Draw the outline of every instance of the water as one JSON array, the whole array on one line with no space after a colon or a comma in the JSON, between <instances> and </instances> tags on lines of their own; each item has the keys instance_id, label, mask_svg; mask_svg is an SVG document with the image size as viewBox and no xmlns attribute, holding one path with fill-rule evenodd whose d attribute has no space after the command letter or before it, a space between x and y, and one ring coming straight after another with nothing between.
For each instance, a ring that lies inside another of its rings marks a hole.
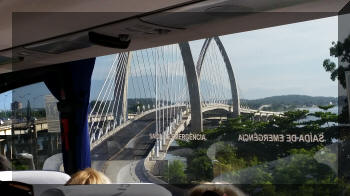
<instances>
[{"instance_id":1,"label":"water","mask_svg":"<svg viewBox=\"0 0 350 196\"><path fill-rule=\"evenodd\" d=\"M317 107L307 107L305 108L297 108L300 110L307 110L311 113L321 111L325 111ZM338 114L338 106L336 106L334 107L327 110L327 111L335 114Z\"/></svg>"},{"instance_id":2,"label":"water","mask_svg":"<svg viewBox=\"0 0 350 196\"><path fill-rule=\"evenodd\" d=\"M323 112L325 111L317 107L307 107L305 108L297 108L300 110L308 110L309 112L310 113L319 112ZM307 116L306 118L298 121L299 123L303 122L310 121L318 120L319 118L312 116ZM330 112L334 114L338 114L338 106L335 106L335 107L328 109L327 112ZM327 124L322 125L322 127L332 126L336 126L338 124L336 123L332 122Z\"/></svg>"},{"instance_id":3,"label":"water","mask_svg":"<svg viewBox=\"0 0 350 196\"><path fill-rule=\"evenodd\" d=\"M186 165L187 162L185 157L184 157L177 155L173 154L172 151L168 151L168 152L165 157L165 160L169 160L167 161L171 162L175 160L180 160ZM177 142L175 140L170 144L170 148L173 147L177 147L179 146Z\"/></svg>"},{"instance_id":4,"label":"water","mask_svg":"<svg viewBox=\"0 0 350 196\"><path fill-rule=\"evenodd\" d=\"M175 160L179 160L182 161L185 165L186 167L187 163L187 159L184 157L176 155L174 155L170 152L168 152L165 157L165 160L169 160L167 161L171 162Z\"/></svg>"}]
</instances>

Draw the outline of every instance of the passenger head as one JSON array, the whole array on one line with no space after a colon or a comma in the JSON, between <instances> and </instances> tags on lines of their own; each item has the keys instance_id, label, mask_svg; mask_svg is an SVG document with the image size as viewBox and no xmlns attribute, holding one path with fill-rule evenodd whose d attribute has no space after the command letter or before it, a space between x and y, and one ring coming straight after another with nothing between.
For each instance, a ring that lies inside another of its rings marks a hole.
<instances>
[{"instance_id":1,"label":"passenger head","mask_svg":"<svg viewBox=\"0 0 350 196\"><path fill-rule=\"evenodd\" d=\"M228 184L216 184L206 183L197 186L190 190L189 195L190 196L245 196L245 194L240 190L236 187L232 185Z\"/></svg>"},{"instance_id":2,"label":"passenger head","mask_svg":"<svg viewBox=\"0 0 350 196\"><path fill-rule=\"evenodd\" d=\"M67 185L79 185L98 184L109 184L111 183L109 178L102 173L91 168L87 168L83 170L76 173L72 175L70 180L65 184Z\"/></svg>"},{"instance_id":3,"label":"passenger head","mask_svg":"<svg viewBox=\"0 0 350 196\"><path fill-rule=\"evenodd\" d=\"M0 171L8 171L12 170L10 161L6 158L7 157L0 154Z\"/></svg>"}]
</instances>

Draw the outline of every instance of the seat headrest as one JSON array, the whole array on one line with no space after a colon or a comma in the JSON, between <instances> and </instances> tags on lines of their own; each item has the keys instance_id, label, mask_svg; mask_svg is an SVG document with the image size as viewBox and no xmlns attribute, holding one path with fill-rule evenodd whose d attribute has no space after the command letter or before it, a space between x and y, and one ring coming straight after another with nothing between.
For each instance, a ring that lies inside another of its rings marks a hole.
<instances>
[{"instance_id":1,"label":"seat headrest","mask_svg":"<svg viewBox=\"0 0 350 196\"><path fill-rule=\"evenodd\" d=\"M170 196L172 195L168 190L163 187L159 185L153 184L97 184L99 185L93 184L95 185L78 185L62 186L55 188L50 189L42 193L40 196L83 196L81 195L88 196L117 196L115 195L126 196Z\"/></svg>"},{"instance_id":2,"label":"seat headrest","mask_svg":"<svg viewBox=\"0 0 350 196\"><path fill-rule=\"evenodd\" d=\"M0 181L12 181L12 171L0 171Z\"/></svg>"},{"instance_id":3,"label":"seat headrest","mask_svg":"<svg viewBox=\"0 0 350 196\"><path fill-rule=\"evenodd\" d=\"M70 179L70 175L61 172L53 171L27 170L29 171L0 171L0 180L5 181L16 181L25 183L30 184L64 184Z\"/></svg>"}]
</instances>

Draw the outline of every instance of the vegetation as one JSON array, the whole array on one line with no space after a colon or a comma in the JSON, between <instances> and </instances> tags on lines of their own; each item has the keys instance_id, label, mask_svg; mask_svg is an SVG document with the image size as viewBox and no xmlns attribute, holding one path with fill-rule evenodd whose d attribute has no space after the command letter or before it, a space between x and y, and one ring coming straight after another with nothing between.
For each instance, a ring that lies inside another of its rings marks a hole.
<instances>
[{"instance_id":1,"label":"vegetation","mask_svg":"<svg viewBox=\"0 0 350 196\"><path fill-rule=\"evenodd\" d=\"M279 184L296 184L301 186L305 185L330 184L337 185L340 179L337 175L336 164L337 166L337 154L328 146L334 144L335 140L339 139L337 123L338 122L337 115L327 111L334 105L318 106L323 111L310 113L306 110L289 111L284 113L284 116L279 117L275 116L269 122L254 122L249 115L238 117L240 118L230 119L216 129L205 130L207 141L178 141L179 145L186 148L194 149L194 153L187 157L187 167L185 171L186 177L189 183L197 183L203 181L211 181L216 178L222 181L237 184L250 184L250 186L246 186L245 190L250 193L256 191L257 187L270 195L285 194L289 192L274 185ZM240 141L239 137L243 134L279 134L283 135L296 134L312 135L313 137L323 135L323 140L318 140L315 142L289 142L285 141L281 142L255 141ZM308 191L312 194L316 194L320 190L307 187Z\"/></svg>"},{"instance_id":2,"label":"vegetation","mask_svg":"<svg viewBox=\"0 0 350 196\"><path fill-rule=\"evenodd\" d=\"M332 45L330 49L330 56L337 58L340 64L337 68L337 63L334 62L329 59L325 59L323 62L323 66L325 70L325 71L330 72L330 79L334 81L337 79L343 88L346 89L346 84L345 73L346 71L350 71L350 34L343 42L337 41L339 42L332 42ZM342 104L341 111L339 118L339 119L341 123L345 123L349 122L347 97L345 96L339 96L339 99L340 103L344 102L344 104Z\"/></svg>"},{"instance_id":3,"label":"vegetation","mask_svg":"<svg viewBox=\"0 0 350 196\"><path fill-rule=\"evenodd\" d=\"M129 98L127 102L128 104L128 112L131 113L136 113L137 111L138 106L141 111L144 106L145 111L152 108L155 107L155 98ZM93 113L97 113L101 114L112 113L113 107L115 111L118 106L117 102L113 104L111 100L102 101L98 101L94 100L90 102L90 109L94 109ZM166 101L161 100L157 100L161 103L165 105L170 105L173 103L166 103ZM96 107L94 108L95 103ZM107 106L111 105L110 106L110 107Z\"/></svg>"},{"instance_id":4,"label":"vegetation","mask_svg":"<svg viewBox=\"0 0 350 196\"><path fill-rule=\"evenodd\" d=\"M98 101L94 100L90 102L90 107L92 110L94 106L96 103L96 107L94 109L93 113L97 113L101 114L112 113L113 108L115 111L118 106L118 103L115 103L113 104L111 100L103 101ZM128 112L131 113L136 113L137 111L137 106L139 106L141 110L143 105L144 107L145 105L145 109L148 109L148 106L151 107L155 104L155 99L153 98L143 98L141 99L128 99ZM121 103L119 103L119 104L123 104ZM107 106L111 105L110 106L110 107Z\"/></svg>"},{"instance_id":5,"label":"vegetation","mask_svg":"<svg viewBox=\"0 0 350 196\"><path fill-rule=\"evenodd\" d=\"M0 114L0 119L2 119L13 118L14 116L15 115L17 119L23 119L27 118L28 110L27 108L23 108L16 111L17 112L11 111L1 111ZM32 117L41 118L45 118L46 116L46 112L44 108L38 108L36 109L32 109L29 111Z\"/></svg>"},{"instance_id":6,"label":"vegetation","mask_svg":"<svg viewBox=\"0 0 350 196\"><path fill-rule=\"evenodd\" d=\"M184 172L185 170L185 166L183 162L179 160L174 160L169 164L168 171L165 172L165 177L168 181L168 183L175 184L183 184L187 182L186 176Z\"/></svg>"},{"instance_id":7,"label":"vegetation","mask_svg":"<svg viewBox=\"0 0 350 196\"><path fill-rule=\"evenodd\" d=\"M242 103L246 104L252 109L259 109L259 107L263 106L265 107L261 109L263 110L274 111L285 111L292 110L303 107L311 107L317 105L327 105L331 102L335 104L337 103L337 98L333 97L315 97L303 95L283 95L281 96L276 96L268 97L260 99L252 100L241 100Z\"/></svg>"},{"instance_id":8,"label":"vegetation","mask_svg":"<svg viewBox=\"0 0 350 196\"><path fill-rule=\"evenodd\" d=\"M189 162L187 170L188 178L190 181L194 181L198 180L203 181L208 181L212 179L213 177L213 166L211 161L206 154L206 149L198 148L192 156L188 157Z\"/></svg>"},{"instance_id":9,"label":"vegetation","mask_svg":"<svg viewBox=\"0 0 350 196\"><path fill-rule=\"evenodd\" d=\"M323 63L323 67L324 67L326 71L331 73L330 77L334 82L337 78L339 82L345 89L346 87L345 75L345 71L350 71L350 66L349 68L350 60L350 35L342 42L338 41L336 44L336 42L332 42L332 46L330 49L330 56L337 58L340 60L342 66L336 66L336 63L333 62L329 59L325 59Z\"/></svg>"},{"instance_id":10,"label":"vegetation","mask_svg":"<svg viewBox=\"0 0 350 196\"><path fill-rule=\"evenodd\" d=\"M145 98L143 99L128 99L128 112L135 113L137 112L137 107L139 107L141 111L142 109L142 108L144 105L146 110L148 109L148 105L151 109L155 103L155 99L153 98Z\"/></svg>"},{"instance_id":11,"label":"vegetation","mask_svg":"<svg viewBox=\"0 0 350 196\"><path fill-rule=\"evenodd\" d=\"M3 119L11 118L12 112L10 111L0 111L0 118Z\"/></svg>"}]
</instances>

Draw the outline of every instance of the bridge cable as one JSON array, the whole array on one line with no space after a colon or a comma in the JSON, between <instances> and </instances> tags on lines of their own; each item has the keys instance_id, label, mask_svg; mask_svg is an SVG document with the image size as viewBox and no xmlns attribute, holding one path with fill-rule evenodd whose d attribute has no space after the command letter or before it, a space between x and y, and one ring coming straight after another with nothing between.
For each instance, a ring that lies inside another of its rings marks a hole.
<instances>
[{"instance_id":1,"label":"bridge cable","mask_svg":"<svg viewBox=\"0 0 350 196\"><path fill-rule=\"evenodd\" d=\"M126 80L126 78L129 76L125 74L128 72L126 71L129 61L128 63L130 53L125 53L125 56L123 65L123 73L120 78L122 80L120 81L116 81L117 84L118 82L117 91L115 97L118 97L118 100L115 100L113 104L112 110L113 116L117 116L116 117L114 120L114 129L115 127L115 121L117 120L121 121L122 116L122 111L119 112L120 107L119 106L120 102L123 101L123 97L124 91L127 89L124 89ZM116 103L117 101L117 105L116 112L114 112L115 101ZM117 123L119 126L121 123L120 121L119 125L118 122ZM128 119L123 119L124 121ZM120 116L117 115L120 113ZM126 118L124 115L123 118ZM119 118L119 119L116 118L120 117ZM119 96L116 96L117 95Z\"/></svg>"},{"instance_id":2,"label":"bridge cable","mask_svg":"<svg viewBox=\"0 0 350 196\"><path fill-rule=\"evenodd\" d=\"M104 90L104 93L101 99L97 99L96 102L96 104L99 103L98 110L97 108L95 120L97 116L98 121L96 126L98 127L100 123L102 116L103 110L103 108L101 113L100 114L100 110L102 106L102 104L105 105L104 101L106 97L107 93L109 93L110 86L112 85L113 81L113 79L116 73L119 68L119 66L115 63L117 59L117 56L119 59L120 55L117 55L115 59L115 60L112 65L113 69L113 75L106 78L106 81L108 81L107 88L105 85L105 88L101 89L100 93L101 92ZM91 124L90 129L91 131L92 129L92 128L95 124L94 120ZM94 110L91 111L94 112ZM118 63L119 65L119 62Z\"/></svg>"},{"instance_id":3,"label":"bridge cable","mask_svg":"<svg viewBox=\"0 0 350 196\"><path fill-rule=\"evenodd\" d=\"M111 82L109 81L110 75L113 71L114 74L114 69L115 63L118 57L118 55L115 55L115 57L113 61L109 71L106 79L105 80L103 85L98 95L94 105L91 110L89 116L90 118L94 112L99 100L101 95L105 88L105 86L107 82L107 81ZM95 118L91 118L90 122L91 124L91 128L90 126L89 133L91 134L93 123L94 125ZM100 102L99 106L100 108L101 104Z\"/></svg>"},{"instance_id":4,"label":"bridge cable","mask_svg":"<svg viewBox=\"0 0 350 196\"><path fill-rule=\"evenodd\" d=\"M100 116L100 118L103 117L103 113L104 115L104 120L102 122L102 130L104 129L105 121L107 120L108 116L108 110L106 111L105 109L108 102L109 102L108 107L107 107L108 109L112 101L107 101L111 99L111 95L113 98L112 88L116 77L119 77L120 73L122 72L123 66L124 55L122 54L121 53L120 58L118 64L118 66L116 70L118 70L117 74L112 78L112 83L107 88L108 93L104 94L106 95L103 97L107 99L103 99L104 101L103 107ZM101 122L102 121L99 121L98 126L100 126ZM106 130L102 133L105 133L109 130L105 129Z\"/></svg>"}]
</instances>

